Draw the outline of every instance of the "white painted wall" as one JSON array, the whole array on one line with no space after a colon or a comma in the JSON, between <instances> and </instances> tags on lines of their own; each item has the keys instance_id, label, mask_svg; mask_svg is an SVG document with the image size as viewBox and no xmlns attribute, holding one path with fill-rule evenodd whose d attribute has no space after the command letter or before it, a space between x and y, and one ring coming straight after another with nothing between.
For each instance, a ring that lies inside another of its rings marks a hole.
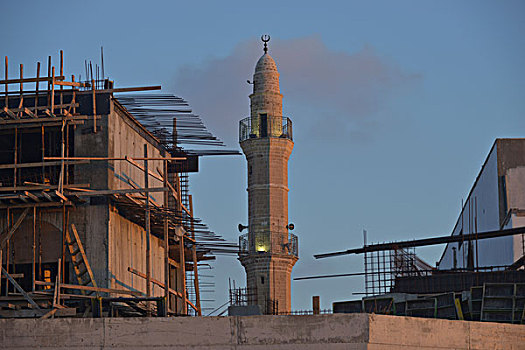
<instances>
[{"instance_id":1,"label":"white painted wall","mask_svg":"<svg viewBox=\"0 0 525 350\"><path fill-rule=\"evenodd\" d=\"M495 143L488 156L466 200L451 235L466 234L496 230L500 229L499 212L497 143ZM491 266L509 265L523 255L522 235L512 236L477 241L478 261L480 267ZM508 170L506 176L507 202L507 209L525 209L525 167L519 167ZM453 268L453 247L457 247L457 268L467 267L468 244L452 243L447 245L440 262L439 269L448 269ZM509 228L525 226L525 218L513 215L504 228ZM474 241L474 256L477 254Z\"/></svg>"}]
</instances>

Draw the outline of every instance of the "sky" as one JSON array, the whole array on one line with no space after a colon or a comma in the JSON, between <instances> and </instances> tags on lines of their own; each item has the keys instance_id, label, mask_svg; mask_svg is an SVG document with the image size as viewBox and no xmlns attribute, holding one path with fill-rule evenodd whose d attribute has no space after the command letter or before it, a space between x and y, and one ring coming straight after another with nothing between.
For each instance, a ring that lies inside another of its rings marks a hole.
<instances>
[{"instance_id":1,"label":"sky","mask_svg":"<svg viewBox=\"0 0 525 350\"><path fill-rule=\"evenodd\" d=\"M495 138L524 137L525 119L525 1L268 1L252 3L245 1L45 1L4 0L1 56L8 56L11 73L24 63L24 76L33 76L37 61L44 62L49 54L57 64L59 50L64 50L66 74L80 74L86 59L99 63L100 47L104 47L105 72L118 87L162 84L162 91L184 97L213 133L231 148L240 150L237 139L238 121L249 115L249 85L257 59L262 55L261 34L270 34L269 52L278 65L285 115L293 119L295 147L289 163L289 221L295 223L294 233L299 237L299 259L293 271L292 277L364 271L362 255L315 260L313 254L358 247L363 244L362 230L367 229L369 243L430 237L449 234L454 226L459 210ZM246 162L243 156L202 157L198 174L191 175L195 212L211 229L230 241L238 241L237 224L247 224ZM320 295L322 308L329 309L332 302L358 298L365 286L361 277L292 281L292 310L311 309L311 296ZM223 304L228 299L228 279L234 279L237 286L245 284L244 270L234 256L219 257L206 274L214 276L215 293L203 296L210 308ZM417 249L418 256L432 264L439 260L443 246Z\"/></svg>"}]
</instances>

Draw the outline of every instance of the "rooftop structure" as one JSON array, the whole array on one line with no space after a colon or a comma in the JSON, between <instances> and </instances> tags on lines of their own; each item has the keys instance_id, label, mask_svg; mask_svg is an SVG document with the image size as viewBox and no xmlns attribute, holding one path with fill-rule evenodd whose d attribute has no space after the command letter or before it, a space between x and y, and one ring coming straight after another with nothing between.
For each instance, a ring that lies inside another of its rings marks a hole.
<instances>
[{"instance_id":1,"label":"rooftop structure","mask_svg":"<svg viewBox=\"0 0 525 350\"><path fill-rule=\"evenodd\" d=\"M334 275L304 277L299 279L352 276L363 275L365 280L365 296L362 300L334 303L334 312L370 312L412 316L520 323L525 323L525 174L525 139L496 139L484 164L474 183L453 230L452 235L387 243L367 244L365 231L365 245L361 248L315 255L316 259L351 254L364 254L364 272ZM446 244L442 257L435 267L421 260L415 253L415 247Z\"/></svg>"}]
</instances>

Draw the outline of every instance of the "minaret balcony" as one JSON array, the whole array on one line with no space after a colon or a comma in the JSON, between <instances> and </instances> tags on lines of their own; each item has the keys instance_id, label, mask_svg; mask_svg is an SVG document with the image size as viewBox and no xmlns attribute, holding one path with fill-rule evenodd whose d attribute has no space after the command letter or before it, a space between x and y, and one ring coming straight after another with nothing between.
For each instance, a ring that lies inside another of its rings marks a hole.
<instances>
[{"instance_id":1,"label":"minaret balcony","mask_svg":"<svg viewBox=\"0 0 525 350\"><path fill-rule=\"evenodd\" d=\"M270 253L277 254L286 254L298 257L298 237L292 233L288 233L288 238L284 237L282 233L275 233L271 234L266 232L252 234L248 233L239 236L239 255Z\"/></svg>"},{"instance_id":2,"label":"minaret balcony","mask_svg":"<svg viewBox=\"0 0 525 350\"><path fill-rule=\"evenodd\" d=\"M261 115L248 117L240 121L239 126L239 142L241 142L249 139L266 138L285 138L293 141L292 122L290 118L281 116L272 116L265 114L259 114Z\"/></svg>"}]
</instances>

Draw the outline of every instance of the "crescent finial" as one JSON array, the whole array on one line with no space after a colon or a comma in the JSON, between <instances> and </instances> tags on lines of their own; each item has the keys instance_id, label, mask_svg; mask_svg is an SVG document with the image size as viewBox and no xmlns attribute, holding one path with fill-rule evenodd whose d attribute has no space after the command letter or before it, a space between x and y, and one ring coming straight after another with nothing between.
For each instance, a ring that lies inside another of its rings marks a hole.
<instances>
[{"instance_id":1,"label":"crescent finial","mask_svg":"<svg viewBox=\"0 0 525 350\"><path fill-rule=\"evenodd\" d=\"M264 49L263 47L264 53L267 53L268 49L267 44L270 40L270 36L268 35L263 35L262 34L261 39L264 43Z\"/></svg>"}]
</instances>

